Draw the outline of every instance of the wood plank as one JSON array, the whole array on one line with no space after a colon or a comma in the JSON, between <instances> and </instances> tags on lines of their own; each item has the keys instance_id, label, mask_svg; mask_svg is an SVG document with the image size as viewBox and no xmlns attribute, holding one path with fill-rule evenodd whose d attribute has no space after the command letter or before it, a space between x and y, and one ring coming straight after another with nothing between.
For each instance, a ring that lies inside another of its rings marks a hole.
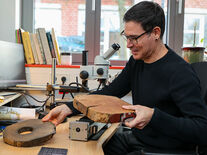
<instances>
[{"instance_id":1,"label":"wood plank","mask_svg":"<svg viewBox=\"0 0 207 155\"><path fill-rule=\"evenodd\" d=\"M119 122L123 121L123 116L124 118L129 117L135 117L134 111L132 110L127 110L122 108L123 105L131 105L117 97L104 95L76 95L73 102L74 107L81 112L86 116L92 120L96 122L109 123Z\"/></svg>"},{"instance_id":2,"label":"wood plank","mask_svg":"<svg viewBox=\"0 0 207 155\"><path fill-rule=\"evenodd\" d=\"M55 126L55 125L50 122L43 122L39 119L31 119L23 121L7 126L4 130L3 133L3 136L4 142L10 145L19 147L23 147L36 146L47 141L52 138L55 133L56 133ZM22 133L26 133L27 134L22 134Z\"/></svg>"}]
</instances>

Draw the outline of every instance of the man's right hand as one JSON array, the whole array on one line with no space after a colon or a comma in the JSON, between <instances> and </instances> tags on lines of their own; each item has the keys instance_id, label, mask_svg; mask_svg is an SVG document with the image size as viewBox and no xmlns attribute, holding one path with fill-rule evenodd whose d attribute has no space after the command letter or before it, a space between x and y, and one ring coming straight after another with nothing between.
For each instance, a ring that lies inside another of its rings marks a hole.
<instances>
[{"instance_id":1,"label":"man's right hand","mask_svg":"<svg viewBox=\"0 0 207 155\"><path fill-rule=\"evenodd\" d=\"M58 106L53 109L44 117L42 119L43 122L49 121L53 123L56 126L60 124L65 118L67 116L72 114L72 111L71 110L67 105L63 104L64 105Z\"/></svg>"}]
</instances>

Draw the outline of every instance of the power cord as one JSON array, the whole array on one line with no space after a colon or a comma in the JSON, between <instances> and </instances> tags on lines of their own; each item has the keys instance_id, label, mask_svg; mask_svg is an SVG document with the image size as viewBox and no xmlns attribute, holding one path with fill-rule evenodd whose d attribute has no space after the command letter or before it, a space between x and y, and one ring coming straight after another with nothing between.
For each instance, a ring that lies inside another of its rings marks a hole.
<instances>
[{"instance_id":1,"label":"power cord","mask_svg":"<svg viewBox=\"0 0 207 155\"><path fill-rule=\"evenodd\" d=\"M49 96L45 99L47 100L39 100L34 97L31 95L24 92L17 92L21 94L23 94L21 95L25 98L26 102L29 106L31 109L33 107L29 102L27 98L25 97L28 96L34 100L40 103L44 103L42 105L37 108L39 109L36 109L36 112L39 113L40 111L44 111L44 107L47 102L51 96Z\"/></svg>"}]
</instances>

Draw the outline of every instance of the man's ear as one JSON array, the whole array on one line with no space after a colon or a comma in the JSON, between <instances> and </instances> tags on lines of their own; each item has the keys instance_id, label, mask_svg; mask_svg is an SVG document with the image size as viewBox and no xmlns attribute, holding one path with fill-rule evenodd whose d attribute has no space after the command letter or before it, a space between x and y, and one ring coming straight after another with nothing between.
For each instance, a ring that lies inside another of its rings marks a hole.
<instances>
[{"instance_id":1,"label":"man's ear","mask_svg":"<svg viewBox=\"0 0 207 155\"><path fill-rule=\"evenodd\" d=\"M157 27L154 27L152 32L155 40L156 40L160 39L161 31L160 27L156 26Z\"/></svg>"}]
</instances>

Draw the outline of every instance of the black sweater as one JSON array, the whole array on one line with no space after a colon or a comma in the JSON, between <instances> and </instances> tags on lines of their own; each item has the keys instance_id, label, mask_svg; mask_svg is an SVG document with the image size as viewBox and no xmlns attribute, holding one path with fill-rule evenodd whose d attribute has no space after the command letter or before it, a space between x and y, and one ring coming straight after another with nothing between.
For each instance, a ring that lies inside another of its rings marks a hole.
<instances>
[{"instance_id":1,"label":"black sweater","mask_svg":"<svg viewBox=\"0 0 207 155\"><path fill-rule=\"evenodd\" d=\"M176 148L192 146L198 144L207 144L207 107L202 98L200 92L200 85L199 80L195 73L189 64L187 63L173 51L168 48L168 52L164 57L153 63L147 64L140 60L134 60L132 56L125 67L117 78L108 86L99 91L94 92L93 94L98 94L116 96L121 98L131 91L132 91L133 105L143 105L149 107L154 108L154 113L151 120L147 126L142 129L133 128L132 130L134 135L142 142L153 147L164 148ZM69 106L75 112L73 107Z\"/></svg>"}]
</instances>

